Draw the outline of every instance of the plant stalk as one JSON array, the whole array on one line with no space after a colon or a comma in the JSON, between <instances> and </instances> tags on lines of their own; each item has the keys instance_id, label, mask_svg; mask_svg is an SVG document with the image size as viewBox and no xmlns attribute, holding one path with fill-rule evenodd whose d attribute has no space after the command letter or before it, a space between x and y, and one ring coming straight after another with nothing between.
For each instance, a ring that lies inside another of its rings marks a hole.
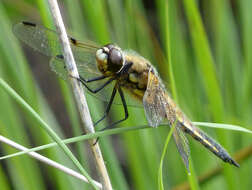
<instances>
[{"instance_id":1,"label":"plant stalk","mask_svg":"<svg viewBox=\"0 0 252 190\"><path fill-rule=\"evenodd\" d=\"M62 46L63 52L64 57L67 70L70 77L69 78L73 91L78 108L85 133L93 133L95 132L86 100L81 84L76 78L79 78L78 70L77 69L73 55L71 50L70 45L64 25L57 2L56 0L48 0L49 5L50 9L59 37ZM95 145L95 139L89 140L90 147L94 156L96 165L101 181L104 190L112 190L112 186L108 174L98 142Z\"/></svg>"}]
</instances>

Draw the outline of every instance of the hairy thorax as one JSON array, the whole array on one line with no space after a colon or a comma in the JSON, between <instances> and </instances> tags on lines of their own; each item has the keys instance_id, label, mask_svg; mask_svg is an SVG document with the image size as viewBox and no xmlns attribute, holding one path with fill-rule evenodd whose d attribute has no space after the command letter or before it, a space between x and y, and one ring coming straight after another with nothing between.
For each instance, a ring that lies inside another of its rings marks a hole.
<instances>
[{"instance_id":1,"label":"hairy thorax","mask_svg":"<svg viewBox=\"0 0 252 190\"><path fill-rule=\"evenodd\" d=\"M148 80L148 76L149 70L151 66L148 60L138 56L126 56L128 55L125 56L126 62L131 62L133 63L131 67L127 73L119 79L119 81L121 85L125 89L130 92L131 96L132 95L139 100L142 101L143 96L147 87Z\"/></svg>"}]
</instances>

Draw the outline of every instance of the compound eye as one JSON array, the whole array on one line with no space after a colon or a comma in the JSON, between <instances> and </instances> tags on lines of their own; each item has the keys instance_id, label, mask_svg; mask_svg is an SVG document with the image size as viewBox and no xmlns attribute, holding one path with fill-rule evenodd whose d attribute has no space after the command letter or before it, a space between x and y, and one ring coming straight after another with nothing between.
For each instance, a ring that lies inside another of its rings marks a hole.
<instances>
[{"instance_id":1,"label":"compound eye","mask_svg":"<svg viewBox=\"0 0 252 190\"><path fill-rule=\"evenodd\" d=\"M107 47L110 51L113 47L114 49L114 44L111 43L104 46Z\"/></svg>"},{"instance_id":2,"label":"compound eye","mask_svg":"<svg viewBox=\"0 0 252 190\"><path fill-rule=\"evenodd\" d=\"M113 48L109 51L108 59L109 63L114 64L120 66L122 66L123 60L122 54L120 50Z\"/></svg>"}]
</instances>

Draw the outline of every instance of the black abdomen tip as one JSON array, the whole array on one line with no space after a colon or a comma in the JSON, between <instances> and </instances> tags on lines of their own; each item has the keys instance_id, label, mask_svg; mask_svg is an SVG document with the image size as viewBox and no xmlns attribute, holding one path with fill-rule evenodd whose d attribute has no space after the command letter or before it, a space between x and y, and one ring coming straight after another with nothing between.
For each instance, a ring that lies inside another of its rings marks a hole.
<instances>
[{"instance_id":1,"label":"black abdomen tip","mask_svg":"<svg viewBox=\"0 0 252 190\"><path fill-rule=\"evenodd\" d=\"M25 25L27 25L35 27L37 25L34 23L29 22L25 21L23 21L21 22Z\"/></svg>"},{"instance_id":2,"label":"black abdomen tip","mask_svg":"<svg viewBox=\"0 0 252 190\"><path fill-rule=\"evenodd\" d=\"M230 162L229 163L239 168L240 166L237 162L232 159L228 161Z\"/></svg>"}]
</instances>

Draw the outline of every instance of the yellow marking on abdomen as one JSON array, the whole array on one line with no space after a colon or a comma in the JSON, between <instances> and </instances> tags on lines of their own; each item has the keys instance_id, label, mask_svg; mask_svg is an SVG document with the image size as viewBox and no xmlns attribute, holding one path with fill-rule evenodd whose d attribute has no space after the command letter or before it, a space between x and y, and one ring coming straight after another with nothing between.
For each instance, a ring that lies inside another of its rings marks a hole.
<instances>
[{"instance_id":1,"label":"yellow marking on abdomen","mask_svg":"<svg viewBox=\"0 0 252 190\"><path fill-rule=\"evenodd\" d=\"M213 149L217 152L220 152L216 149L217 148L210 143L210 142L205 139L202 140L207 144Z\"/></svg>"},{"instance_id":2,"label":"yellow marking on abdomen","mask_svg":"<svg viewBox=\"0 0 252 190\"><path fill-rule=\"evenodd\" d=\"M205 139L195 130L192 132L199 137L203 142L204 140L204 143L211 147L213 149L217 152L220 152L216 149L217 148L210 143L210 142Z\"/></svg>"}]
</instances>

